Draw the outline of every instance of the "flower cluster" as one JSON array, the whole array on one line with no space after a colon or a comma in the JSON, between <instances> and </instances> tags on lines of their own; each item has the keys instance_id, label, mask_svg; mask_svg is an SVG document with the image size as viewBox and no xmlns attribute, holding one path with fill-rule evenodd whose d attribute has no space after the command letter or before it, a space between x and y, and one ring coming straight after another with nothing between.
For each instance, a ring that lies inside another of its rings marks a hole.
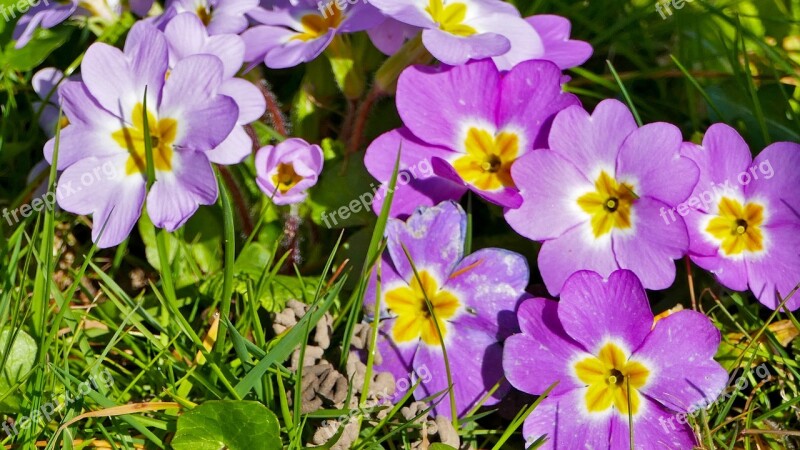
<instances>
[{"instance_id":1,"label":"flower cluster","mask_svg":"<svg viewBox=\"0 0 800 450\"><path fill-rule=\"evenodd\" d=\"M376 213L391 197L384 252L372 270L363 300L370 319L379 321L377 370L390 372L399 379L423 366L431 373L413 393L417 401L442 394L452 399L434 404L432 413L456 419L481 406L498 404L512 388L534 395L550 394L526 420L523 434L529 441L547 435L550 448L627 448L633 438L637 447L691 448L696 439L687 425L665 436L658 427L668 415L687 412L702 400L714 400L723 390L728 375L713 358L721 337L708 318L693 310L655 319L644 289L663 290L675 283L677 259L691 260L731 290L750 290L768 309L799 309L800 298L792 295L800 279L800 144L778 141L753 157L743 138L727 124L711 125L701 143L685 142L679 127L669 123L638 123L628 105L609 98L588 109L565 86L571 79L562 71L583 64L593 53L588 43L571 39L569 20L548 14L525 18L512 4L499 0L380 0L321 3L313 0L167 0L163 8L149 0L118 2L68 0L31 9L15 26L16 47L26 46L40 28L53 28L69 18L101 18L103 30L134 14L143 18L130 27L122 49L100 42L90 45L76 74L46 67L32 78L40 125L49 138L43 156L60 172L59 192L109 166L115 174L89 189L58 193L59 207L71 213L93 216L92 239L102 248L118 245L128 237L144 209L154 225L172 232L185 224L201 206L216 203L219 189L215 167L245 163L263 197L280 207L302 203L323 176L324 160L341 156L343 174L356 152L372 100L393 93L400 122L367 145L363 166L385 187L397 173L430 161L430 169L399 184L390 196L370 193ZM279 129L258 133L252 126L270 109L271 119L282 114L268 87L250 82L253 68L288 69L326 56L334 79L350 102L341 122L352 125L341 147L313 144ZM558 302L528 295L529 265L523 255L499 248L484 248L467 255L468 217L458 202L465 194L480 198L519 235L540 244L536 267L550 295L561 297ZM367 82L356 58L370 42L389 57L376 73L374 89L355 112Z\"/></svg>"}]
</instances>

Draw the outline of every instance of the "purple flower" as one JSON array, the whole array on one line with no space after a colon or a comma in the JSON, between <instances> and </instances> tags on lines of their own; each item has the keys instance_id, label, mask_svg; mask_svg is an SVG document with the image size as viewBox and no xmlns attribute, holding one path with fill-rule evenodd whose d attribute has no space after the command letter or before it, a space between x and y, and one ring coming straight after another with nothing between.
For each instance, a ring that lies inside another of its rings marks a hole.
<instances>
[{"instance_id":1,"label":"purple flower","mask_svg":"<svg viewBox=\"0 0 800 450\"><path fill-rule=\"evenodd\" d=\"M466 227L466 213L454 202L446 202L434 207L418 209L406 222L391 218L387 225L388 246L381 263L381 293L382 317L378 347L382 360L375 370L392 372L396 380L408 378L412 372L430 374L413 393L418 400L449 389L442 348L442 336L449 361L458 415L466 414L501 378L501 340L517 329L514 313L518 304L524 296L529 274L527 264L521 255L501 249L482 249L468 256L463 255ZM374 306L376 295L376 278L374 274L364 299L365 307ZM449 402L446 398L434 409L435 414L451 417ZM493 394L485 404L495 405L507 391L507 385ZM419 276L415 275L403 248L407 248ZM432 303L433 315L428 312L425 297ZM395 393L395 400L405 394L400 391Z\"/></svg>"},{"instance_id":2,"label":"purple flower","mask_svg":"<svg viewBox=\"0 0 800 450\"><path fill-rule=\"evenodd\" d=\"M413 166L423 159L431 159L437 176L415 179L406 185L399 185L392 208L392 217L409 215L417 206L430 206L444 200L457 200L469 189L491 202L507 207L518 207L522 201L515 183L511 178L511 166L519 158L546 143L546 138L553 116L567 106L580 104L575 96L562 92L561 85L562 72L552 63L544 61L523 62L507 72L501 72L489 59L455 67L411 67L403 72L398 80L397 108L405 126L380 136L368 147L365 163L370 173L382 182L390 179L398 151L402 147L400 169ZM380 201L374 207L379 211Z\"/></svg>"},{"instance_id":3,"label":"purple flower","mask_svg":"<svg viewBox=\"0 0 800 450\"><path fill-rule=\"evenodd\" d=\"M78 8L78 0L70 0L64 3L56 2L52 4L48 1L40 0L25 13L19 20L16 25L13 33L13 37L16 41L15 48L19 49L25 46L31 40L36 29L39 28L47 29L52 28L66 20L76 12Z\"/></svg>"},{"instance_id":4,"label":"purple flower","mask_svg":"<svg viewBox=\"0 0 800 450\"><path fill-rule=\"evenodd\" d=\"M116 245L126 238L139 217L146 195L148 214L155 225L172 231L179 227L202 205L214 204L217 196L216 178L206 153L220 144L232 130L239 114L233 99L218 93L222 81L223 66L218 58L210 55L195 55L178 62L168 75L168 53L166 40L161 32L145 22L139 22L130 31L123 52L105 44L95 43L87 51L81 65L83 82L69 81L62 83L59 91L63 108L71 124L62 131L57 166L63 172L58 183L57 193L59 205L65 210L78 214L94 214L93 240L102 248ZM144 138L151 141L156 179L150 191L146 192L146 160ZM144 136L143 98L147 86L147 118L150 136ZM45 148L45 157L52 163L54 140L50 139Z\"/></svg>"},{"instance_id":5,"label":"purple flower","mask_svg":"<svg viewBox=\"0 0 800 450\"><path fill-rule=\"evenodd\" d=\"M265 146L258 151L255 158L255 163L257 175L256 181L261 190L272 199L275 204L282 205L298 203L304 201L307 195L307 190L316 184L323 167L323 151L318 145L312 145L301 139L293 138L284 141L275 146Z\"/></svg>"},{"instance_id":6,"label":"purple flower","mask_svg":"<svg viewBox=\"0 0 800 450\"><path fill-rule=\"evenodd\" d=\"M40 70L33 76L31 81L34 91L41 100L33 103L33 108L35 112L41 110L39 118L39 125L48 137L54 137L59 120L59 111L58 106L60 102L57 87L64 77L63 72L56 68L48 67ZM65 115L61 120L61 128L66 127L69 123Z\"/></svg>"},{"instance_id":7,"label":"purple flower","mask_svg":"<svg viewBox=\"0 0 800 450\"><path fill-rule=\"evenodd\" d=\"M266 109L266 101L258 88L246 80L234 77L243 64L245 48L242 38L234 34L225 34L211 35L198 17L189 13L181 13L176 16L166 25L164 33L168 42L170 68L174 67L178 62L193 55L205 54L217 56L223 62L223 81L218 90L219 93L230 97L235 101L239 112L236 126L230 134L219 146L206 153L211 162L222 164L237 164L252 153L252 140L243 126L260 119Z\"/></svg>"},{"instance_id":8,"label":"purple flower","mask_svg":"<svg viewBox=\"0 0 800 450\"><path fill-rule=\"evenodd\" d=\"M715 124L708 129L701 146L685 143L681 153L696 162L700 169L700 179L688 202L676 208L679 215L685 215L689 233L691 258L699 266L712 272L723 285L734 290L743 291L749 288L765 306L775 310L800 282L800 189L800 143L778 142L767 147L753 160L748 146L735 130L725 124ZM800 308L800 296L795 294L784 306L791 311ZM675 211L669 211L669 219L675 218Z\"/></svg>"},{"instance_id":9,"label":"purple flower","mask_svg":"<svg viewBox=\"0 0 800 450\"><path fill-rule=\"evenodd\" d=\"M258 6L258 0L170 0L164 14L155 20L154 24L162 29L174 16L186 12L196 15L207 28L210 35L225 34L239 34L248 28L249 22L246 14L255 10Z\"/></svg>"},{"instance_id":10,"label":"purple flower","mask_svg":"<svg viewBox=\"0 0 800 450\"><path fill-rule=\"evenodd\" d=\"M535 15L525 19L535 30L542 40L543 48L543 53L534 58L553 62L563 69L579 66L585 62L592 54L593 50L590 44L583 41L569 39L571 27L570 21L563 17L555 15Z\"/></svg>"},{"instance_id":11,"label":"purple flower","mask_svg":"<svg viewBox=\"0 0 800 450\"><path fill-rule=\"evenodd\" d=\"M245 57L247 61L263 61L268 67L277 69L291 67L313 60L323 52L339 33L349 33L365 30L381 22L383 18L379 12L368 3L347 4L345 9L340 9L335 1L326 4L322 3L318 4L311 0L299 0L293 4L282 4L269 10L258 8L249 15L262 25L256 26L246 31L242 36L245 40L247 51Z\"/></svg>"},{"instance_id":12,"label":"purple flower","mask_svg":"<svg viewBox=\"0 0 800 450\"><path fill-rule=\"evenodd\" d=\"M405 42L414 37L420 32L420 28L397 20L387 16L380 24L367 30L368 35L375 46L382 52L387 55L392 55L399 51Z\"/></svg>"},{"instance_id":13,"label":"purple flower","mask_svg":"<svg viewBox=\"0 0 800 450\"><path fill-rule=\"evenodd\" d=\"M535 48L540 51L528 55L527 60L535 59L551 61L563 69L579 66L585 62L591 55L593 51L591 46L586 42L569 39L570 35L571 25L568 19L555 15L537 15L524 19L532 27L541 41L542 45ZM392 55L399 51L404 43L418 34L421 28L387 17L383 23L368 30L367 31L373 43L379 50L387 55Z\"/></svg>"},{"instance_id":14,"label":"purple flower","mask_svg":"<svg viewBox=\"0 0 800 450\"><path fill-rule=\"evenodd\" d=\"M396 0L371 0L371 2L387 16L409 25L422 29L422 39L425 46L432 55L445 64L460 65L472 60L477 60L492 57L501 69L508 69L521 62L532 59L543 52L542 42L537 33L520 15L514 6L499 0L438 0L401 2Z\"/></svg>"},{"instance_id":15,"label":"purple flower","mask_svg":"<svg viewBox=\"0 0 800 450\"><path fill-rule=\"evenodd\" d=\"M22 48L30 41L37 28L50 29L71 17L91 17L96 18L103 22L110 23L116 22L126 8L140 17L144 17L152 7L153 0L131 0L127 2L100 0L85 0L81 1L75 0L58 1L48 0L36 0L31 2L32 7L18 20L12 37L16 40L15 48Z\"/></svg>"},{"instance_id":16,"label":"purple flower","mask_svg":"<svg viewBox=\"0 0 800 450\"><path fill-rule=\"evenodd\" d=\"M720 333L704 315L693 311L680 311L655 322L641 283L631 271L613 271L606 281L597 273L585 271L576 273L567 280L559 302L538 298L526 301L520 306L518 316L522 333L511 336L505 342L503 365L507 379L515 388L530 394L542 394L552 383L559 382L550 394L524 422L523 435L529 442L545 434L550 438L543 448L562 449L591 448L596 450L630 448L630 412L636 448L690 449L695 441L690 427L677 419L676 413L694 412L711 404L726 387L727 373L713 358L720 341Z\"/></svg>"},{"instance_id":17,"label":"purple flower","mask_svg":"<svg viewBox=\"0 0 800 450\"><path fill-rule=\"evenodd\" d=\"M679 128L667 123L654 123L638 128L628 107L615 100L605 100L598 105L592 115L578 106L568 108L556 115L549 137L549 148L528 153L512 167L511 174L524 200L520 208L506 211L505 216L509 224L521 235L543 243L538 259L540 271L549 292L556 296L571 273L589 269L605 276L618 269L631 269L648 289L664 289L671 285L675 277L674 261L687 253L688 237L684 221L680 218L669 225L659 216L688 197L698 180L699 170L691 160L680 155L682 137Z\"/></svg>"}]
</instances>

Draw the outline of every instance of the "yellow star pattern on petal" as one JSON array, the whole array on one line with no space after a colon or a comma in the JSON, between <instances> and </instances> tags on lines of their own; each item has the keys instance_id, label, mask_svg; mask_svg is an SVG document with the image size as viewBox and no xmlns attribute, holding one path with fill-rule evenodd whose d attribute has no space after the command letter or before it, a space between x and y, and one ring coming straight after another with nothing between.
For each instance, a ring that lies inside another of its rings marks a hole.
<instances>
[{"instance_id":1,"label":"yellow star pattern on petal","mask_svg":"<svg viewBox=\"0 0 800 450\"><path fill-rule=\"evenodd\" d=\"M428 5L425 10L431 17L441 30L455 35L464 37L473 35L477 33L476 29L468 25L464 24L468 9L466 4L459 2L449 2L446 6L443 0L430 0Z\"/></svg>"},{"instance_id":2,"label":"yellow star pattern on petal","mask_svg":"<svg viewBox=\"0 0 800 450\"><path fill-rule=\"evenodd\" d=\"M506 187L515 187L510 172L511 166L518 156L520 148L520 139L516 133L505 131L495 134L483 129L473 127L468 130L464 145L467 154L457 159L452 163L454 168L464 181L483 191L492 191Z\"/></svg>"},{"instance_id":3,"label":"yellow star pattern on petal","mask_svg":"<svg viewBox=\"0 0 800 450\"><path fill-rule=\"evenodd\" d=\"M574 366L575 373L580 380L588 386L585 396L586 407L589 412L603 412L614 406L622 415L627 415L630 409L632 416L637 413L641 401L638 389L642 388L647 382L650 372L645 365L639 362L628 360L623 350L613 343L607 343L600 350L597 356L591 356L578 361ZM630 404L628 400L628 390L630 386Z\"/></svg>"},{"instance_id":4,"label":"yellow star pattern on petal","mask_svg":"<svg viewBox=\"0 0 800 450\"><path fill-rule=\"evenodd\" d=\"M409 286L403 286L386 292L386 306L398 316L392 330L392 338L399 343L408 342L421 337L424 343L437 346L443 342L439 334L441 330L441 336L445 337L447 333L445 321L455 315L461 304L456 296L445 290L441 290L436 279L426 271L419 271L419 280L415 277ZM425 301L426 295L430 302L433 310L433 317Z\"/></svg>"},{"instance_id":5,"label":"yellow star pattern on petal","mask_svg":"<svg viewBox=\"0 0 800 450\"><path fill-rule=\"evenodd\" d=\"M112 133L112 139L124 149L130 153L126 165L126 174L130 175L137 173L145 174L147 170L146 154L144 136L143 107L142 103L137 103L133 109L132 116L132 127L124 127L117 131ZM157 120L149 110L147 116L153 155L154 169L164 172L172 170L173 143L177 135L178 123L175 119L167 118Z\"/></svg>"},{"instance_id":6,"label":"yellow star pattern on petal","mask_svg":"<svg viewBox=\"0 0 800 450\"><path fill-rule=\"evenodd\" d=\"M723 197L718 204L718 216L714 217L708 224L706 231L720 241L720 248L723 253L728 256L738 255L744 252L757 252L763 250L763 235L761 229L764 219L764 206L754 202L747 203L743 206L740 202L734 199Z\"/></svg>"},{"instance_id":7,"label":"yellow star pattern on petal","mask_svg":"<svg viewBox=\"0 0 800 450\"><path fill-rule=\"evenodd\" d=\"M595 182L595 191L587 193L578 198L577 202L580 208L591 216L591 224L593 233L596 238L602 237L614 228L627 229L631 228L631 209L637 198L632 186L627 183L619 183L603 170Z\"/></svg>"}]
</instances>

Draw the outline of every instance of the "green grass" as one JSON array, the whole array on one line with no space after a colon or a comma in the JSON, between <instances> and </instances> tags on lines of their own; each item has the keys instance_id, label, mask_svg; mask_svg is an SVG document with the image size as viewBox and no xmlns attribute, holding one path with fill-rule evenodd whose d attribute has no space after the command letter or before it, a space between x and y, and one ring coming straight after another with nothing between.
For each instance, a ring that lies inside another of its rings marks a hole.
<instances>
[{"instance_id":1,"label":"green grass","mask_svg":"<svg viewBox=\"0 0 800 450\"><path fill-rule=\"evenodd\" d=\"M181 414L214 400L253 400L265 406L277 416L282 448L303 448L320 421L354 411L325 409L307 415L300 412L300 371L291 372L287 359L295 349L305 348L318 320L329 313L333 320L333 348L350 345L353 330L362 317L361 302L367 278L383 248L381 238L387 211L377 219L370 214L359 215L343 232L322 227L317 214L354 198L346 190L339 199L314 192L310 204L295 210L274 207L253 183L254 168L250 162L220 171L219 204L204 209L206 216L171 234L142 222L120 249L99 250L90 243L90 219L48 209L11 224L0 218L0 367L0 413L16 420L61 395L78 393L82 382L112 374L114 383L103 384L53 415L51 420L9 437L0 430L0 444L17 448L168 448ZM580 2L564 0L518 0L523 13L557 13L573 22L573 36L591 42L596 52L587 65L570 71L569 90L579 95L588 109L606 97L625 99L645 122L666 121L679 125L686 139L697 140L710 124L721 120L737 128L756 152L775 140L800 141L800 49L789 45L800 38L800 0L695 1L662 21L651 0ZM680 264L676 284L666 291L650 293L655 313L693 300L722 332L723 344L717 357L735 378L744 375L749 385L688 419L704 449L800 449L800 344L797 317L761 308L750 294L728 292L700 269ZM288 115L294 135L313 140L325 139L331 183L346 178L358 193L370 182L356 153L346 156L338 133L349 106L324 59L304 68L278 72L258 70L247 77L268 79ZM14 209L29 202L36 184L25 181L30 168L41 159L44 137L37 125L30 80L33 67L15 66L0 56L0 208ZM354 394L360 434L354 448L404 449L417 439L421 426L404 417L398 407L368 405L364 396ZM461 440L477 448L522 448L521 422L537 403L530 404L511 417L479 410L460 420ZM474 249L495 246L515 249L535 261L537 246L512 234L497 210L470 197L470 246ZM77 31L65 34L66 45L42 59L44 65L76 68L91 35ZM289 298L301 298L312 310L290 330L278 336L272 332L272 319ZM366 141L399 123L390 98L381 98L365 125ZM372 75L381 61L361 36L352 43L363 56L364 72ZM279 139L284 125L267 120L255 128L263 143ZM286 244L282 239L292 215L305 218L293 229L303 240ZM348 355L332 350L326 358L342 370ZM113 28L102 39L119 44L121 31ZM0 29L0 44L8 42L10 26ZM450 405L447 391L432 399ZM53 169L44 177L52 188L56 175ZM767 368L770 377L760 379L757 367ZM113 409L125 405L141 405L139 409Z\"/></svg>"}]
</instances>

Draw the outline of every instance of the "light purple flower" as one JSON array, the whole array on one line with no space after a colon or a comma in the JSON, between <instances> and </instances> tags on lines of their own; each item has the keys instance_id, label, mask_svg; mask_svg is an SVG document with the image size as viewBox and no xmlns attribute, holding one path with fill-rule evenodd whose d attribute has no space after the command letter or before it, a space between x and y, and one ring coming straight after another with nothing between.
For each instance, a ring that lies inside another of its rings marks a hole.
<instances>
[{"instance_id":1,"label":"light purple flower","mask_svg":"<svg viewBox=\"0 0 800 450\"><path fill-rule=\"evenodd\" d=\"M405 2L394 0L371 0L371 2L387 16L409 25L422 29L422 39L425 46L432 55L445 64L460 65L472 60L493 58L500 69L508 69L521 62L532 59L543 52L542 42L535 30L523 20L514 5L498 0L417 0Z\"/></svg>"},{"instance_id":2,"label":"light purple flower","mask_svg":"<svg viewBox=\"0 0 800 450\"><path fill-rule=\"evenodd\" d=\"M258 0L170 0L163 15L153 20L154 24L162 30L176 15L187 12L196 15L207 29L210 35L227 34L239 34L248 28L249 22L247 15L258 7Z\"/></svg>"},{"instance_id":3,"label":"light purple flower","mask_svg":"<svg viewBox=\"0 0 800 450\"><path fill-rule=\"evenodd\" d=\"M22 48L30 41L37 28L50 29L72 17L92 17L109 24L116 21L126 9L141 17L145 17L153 5L153 0L131 0L127 2L121 2L113 0L68 0L64 1L44 0L39 0L31 3L32 7L19 19L14 30L13 37L16 41L15 48Z\"/></svg>"},{"instance_id":4,"label":"light purple flower","mask_svg":"<svg viewBox=\"0 0 800 450\"><path fill-rule=\"evenodd\" d=\"M516 388L529 394L542 395L552 383L559 382L550 394L524 422L523 435L528 442L547 434L543 449L565 449L590 448L596 450L630 448L630 424L628 414L632 415L634 448L690 449L696 444L691 428L684 422L678 421L677 413L684 413L707 407L721 394L727 383L727 373L713 358L720 343L720 333L706 316L694 311L680 311L655 322L642 284L631 271L614 271L605 281L598 273L584 271L576 273L567 280L559 302L538 298L526 301L520 306L518 316L522 333L511 336L505 342L503 365L507 379Z\"/></svg>"},{"instance_id":5,"label":"light purple flower","mask_svg":"<svg viewBox=\"0 0 800 450\"><path fill-rule=\"evenodd\" d=\"M33 102L34 111L41 111L39 118L39 125L48 137L54 137L59 119L59 111L58 106L60 102L57 87L64 77L63 72L56 68L48 67L40 70L32 77L31 84L35 92L41 101ZM61 125L62 129L70 122L63 116Z\"/></svg>"},{"instance_id":6,"label":"light purple flower","mask_svg":"<svg viewBox=\"0 0 800 450\"><path fill-rule=\"evenodd\" d=\"M510 208L519 206L522 200L510 174L512 164L526 154L545 145L547 133L554 115L567 106L580 104L576 96L562 92L561 84L562 73L554 64L546 61L527 61L503 73L489 59L460 66L435 68L418 66L406 69L399 78L396 101L398 111L406 127L391 131L377 138L366 151L365 164L372 175L382 182L390 179L398 151L402 147L400 169L416 165L420 160L430 159L437 176L416 178L406 185L399 185L392 206L392 217L406 216L419 206L430 206L444 200L457 200L469 189L491 202ZM373 205L378 212L381 201Z\"/></svg>"},{"instance_id":7,"label":"light purple flower","mask_svg":"<svg viewBox=\"0 0 800 450\"><path fill-rule=\"evenodd\" d=\"M387 55L393 55L401 48L406 41L416 36L422 29L397 20L390 17L386 17L383 22L367 30L368 35L375 46L382 52Z\"/></svg>"},{"instance_id":8,"label":"light purple flower","mask_svg":"<svg viewBox=\"0 0 800 450\"><path fill-rule=\"evenodd\" d=\"M19 49L25 46L31 39L36 29L39 28L47 29L52 28L66 20L70 17L78 10L78 0L70 0L64 3L58 2L47 2L40 0L37 4L31 7L19 20L16 25L13 33L13 37L16 41L15 48Z\"/></svg>"},{"instance_id":9,"label":"light purple flower","mask_svg":"<svg viewBox=\"0 0 800 450\"><path fill-rule=\"evenodd\" d=\"M283 3L269 10L260 8L249 13L252 18L263 25L255 26L243 33L247 51L245 57L247 61L263 61L268 67L277 69L291 67L313 60L325 50L339 33L350 33L365 30L381 22L384 17L368 3L345 4L345 9L339 9L335 1L328 4L322 3L318 4L313 0L300 0L289 5Z\"/></svg>"},{"instance_id":10,"label":"light purple flower","mask_svg":"<svg viewBox=\"0 0 800 450\"><path fill-rule=\"evenodd\" d=\"M686 142L681 152L700 166L700 180L687 203L676 208L679 215L686 215L690 243L689 254L697 265L712 272L723 285L734 290L743 291L749 288L763 304L774 310L800 283L800 169L800 144L785 142L774 143L763 150L754 160L746 143L734 129L724 124L715 124L708 129L701 146ZM790 310L800 309L800 295L796 294L784 305ZM670 211L665 221L672 219L677 211Z\"/></svg>"},{"instance_id":11,"label":"light purple flower","mask_svg":"<svg viewBox=\"0 0 800 450\"><path fill-rule=\"evenodd\" d=\"M232 130L239 114L233 99L218 93L222 81L223 66L219 58L209 55L195 55L178 62L167 78L168 62L167 42L162 33L146 22L139 22L130 30L123 52L105 44L95 43L87 51L81 65L83 82L67 81L60 88L61 103L71 124L62 131L57 166L63 172L58 183L57 194L59 205L65 210L78 214L94 214L93 240L102 248L117 245L127 237L139 217L146 195L148 215L156 226L172 231L179 227L202 205L214 204L217 196L216 178L206 153L220 144ZM146 193L146 163L144 139L151 139L156 179L150 191ZM150 136L144 136L143 101L147 86L147 113ZM54 140L50 139L45 148L46 159L52 162Z\"/></svg>"},{"instance_id":12,"label":"light purple flower","mask_svg":"<svg viewBox=\"0 0 800 450\"><path fill-rule=\"evenodd\" d=\"M381 320L378 344L381 360L374 370L391 372L396 380L407 379L414 373L422 376L421 384L413 394L419 400L448 389L448 381L442 349L442 336L447 353L458 415L462 416L478 403L502 377L501 356L503 339L518 329L514 312L524 297L529 274L526 260L517 253L495 248L482 249L468 256L463 255L466 229L466 213L454 202L445 202L434 207L418 209L406 222L390 218L386 230L388 244L381 263ZM374 273L363 301L367 308L373 307L376 299L376 273ZM434 409L435 414L451 417L450 402L446 397ZM504 396L508 388L505 384L484 403L493 406ZM416 277L403 248L407 248L419 276ZM425 301L426 296L430 300L434 314L430 316ZM406 393L399 389L394 395L395 401Z\"/></svg>"},{"instance_id":13,"label":"light purple flower","mask_svg":"<svg viewBox=\"0 0 800 450\"><path fill-rule=\"evenodd\" d=\"M535 48L541 51L528 54L526 61L534 59L551 61L563 69L579 66L585 62L591 55L593 51L591 46L586 42L570 39L571 24L568 19L555 15L537 15L524 19L532 27L543 44ZM414 37L420 32L421 28L387 17L383 23L368 30L367 31L374 45L382 52L387 55L394 55L406 41ZM501 68L508 68L502 64Z\"/></svg>"},{"instance_id":14,"label":"light purple flower","mask_svg":"<svg viewBox=\"0 0 800 450\"><path fill-rule=\"evenodd\" d=\"M272 199L275 204L282 205L298 203L304 201L307 196L307 190L316 184L323 167L323 151L318 145L312 145L301 139L293 138L284 141L275 146L265 146L258 151L255 158L255 164L257 175L256 181L261 190Z\"/></svg>"},{"instance_id":15,"label":"light purple flower","mask_svg":"<svg viewBox=\"0 0 800 450\"><path fill-rule=\"evenodd\" d=\"M652 123L639 128L627 106L615 100L605 100L599 104L591 115L579 106L567 108L555 117L549 137L548 149L528 153L512 167L511 173L523 199L522 207L504 212L508 223L521 235L543 243L538 259L541 274L550 294L557 295L570 274L582 270L591 270L606 276L618 269L631 269L648 289L664 289L671 285L675 277L675 261L688 251L688 234L682 217L667 225L660 216L662 211L670 209L687 198L697 183L699 170L691 160L680 155L682 137L679 128L667 123Z\"/></svg>"},{"instance_id":16,"label":"light purple flower","mask_svg":"<svg viewBox=\"0 0 800 450\"><path fill-rule=\"evenodd\" d=\"M553 62L563 69L579 66L589 59L593 51L592 46L583 41L570 39L571 24L567 18L555 15L534 15L525 19L534 29L541 38L544 52L533 59L541 59Z\"/></svg>"},{"instance_id":17,"label":"light purple flower","mask_svg":"<svg viewBox=\"0 0 800 450\"><path fill-rule=\"evenodd\" d=\"M245 48L242 38L234 34L225 34L209 35L208 31L196 15L182 12L169 21L164 30L169 50L170 69L182 60L193 55L205 54L217 56L223 63L223 81L218 92L231 98L236 102L239 113L237 125L226 139L218 146L206 153L211 162L222 164L236 164L252 153L252 140L243 126L260 119L266 109L266 101L258 88L246 80L234 77L243 65Z\"/></svg>"}]
</instances>

